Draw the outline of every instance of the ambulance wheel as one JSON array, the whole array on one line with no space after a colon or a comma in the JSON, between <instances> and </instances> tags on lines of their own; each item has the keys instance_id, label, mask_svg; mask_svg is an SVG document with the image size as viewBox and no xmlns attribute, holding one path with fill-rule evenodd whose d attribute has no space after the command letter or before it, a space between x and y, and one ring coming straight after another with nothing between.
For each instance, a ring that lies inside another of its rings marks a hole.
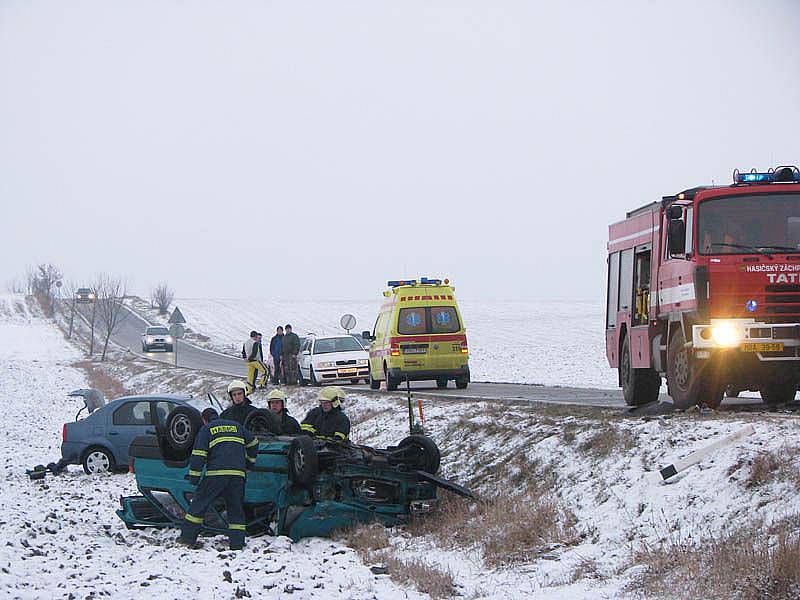
<instances>
[{"instance_id":1,"label":"ambulance wheel","mask_svg":"<svg viewBox=\"0 0 800 600\"><path fill-rule=\"evenodd\" d=\"M384 372L386 384L387 391L393 391L397 390L400 382L400 380L395 378L391 377L388 372L388 368L384 364Z\"/></svg>"},{"instance_id":2,"label":"ambulance wheel","mask_svg":"<svg viewBox=\"0 0 800 600\"><path fill-rule=\"evenodd\" d=\"M86 474L94 474L112 472L115 466L115 462L112 454L107 449L97 446L88 449L85 453L82 460L82 465Z\"/></svg>"},{"instance_id":3,"label":"ambulance wheel","mask_svg":"<svg viewBox=\"0 0 800 600\"><path fill-rule=\"evenodd\" d=\"M166 439L169 446L173 449L179 451L186 451L192 449L196 435L203 426L201 414L195 409L187 406L178 406L170 412L167 418L165 427L166 431Z\"/></svg>"},{"instance_id":4,"label":"ambulance wheel","mask_svg":"<svg viewBox=\"0 0 800 600\"><path fill-rule=\"evenodd\" d=\"M440 452L437 445L429 437L421 435L410 435L402 440L398 445L398 448L406 450L404 464L431 474L437 474L440 464Z\"/></svg>"},{"instance_id":5,"label":"ambulance wheel","mask_svg":"<svg viewBox=\"0 0 800 600\"><path fill-rule=\"evenodd\" d=\"M794 400L797 386L785 383L772 383L766 385L759 391L763 402L771 406L789 403Z\"/></svg>"},{"instance_id":6,"label":"ambulance wheel","mask_svg":"<svg viewBox=\"0 0 800 600\"><path fill-rule=\"evenodd\" d=\"M246 417L243 426L255 435L280 435L281 431L281 427L276 415L269 410L262 408L258 408L249 413Z\"/></svg>"},{"instance_id":7,"label":"ambulance wheel","mask_svg":"<svg viewBox=\"0 0 800 600\"><path fill-rule=\"evenodd\" d=\"M380 388L380 380L375 380L370 373L370 375L366 382L369 383L370 389L375 390L381 389Z\"/></svg>"},{"instance_id":8,"label":"ambulance wheel","mask_svg":"<svg viewBox=\"0 0 800 600\"><path fill-rule=\"evenodd\" d=\"M466 374L455 379L455 384L457 389L466 389L470 381L470 374L468 370Z\"/></svg>"},{"instance_id":9,"label":"ambulance wheel","mask_svg":"<svg viewBox=\"0 0 800 600\"><path fill-rule=\"evenodd\" d=\"M668 346L667 361L667 375L670 393L675 407L681 409L686 409L699 403L702 389L701 381L697 373L697 363L693 360L689 351L685 346L685 338L682 331L678 330L672 337Z\"/></svg>"},{"instance_id":10,"label":"ambulance wheel","mask_svg":"<svg viewBox=\"0 0 800 600\"><path fill-rule=\"evenodd\" d=\"M631 367L630 337L626 335L624 339L621 352L619 356L619 372L623 390L623 396L626 404L630 406L639 406L653 402L658 399L661 382L661 378L657 372L650 368L640 369Z\"/></svg>"},{"instance_id":11,"label":"ambulance wheel","mask_svg":"<svg viewBox=\"0 0 800 600\"><path fill-rule=\"evenodd\" d=\"M296 484L306 487L311 485L316 480L318 473L318 457L316 448L313 440L308 436L302 435L294 437L288 451L288 476L289 480Z\"/></svg>"},{"instance_id":12,"label":"ambulance wheel","mask_svg":"<svg viewBox=\"0 0 800 600\"><path fill-rule=\"evenodd\" d=\"M446 378L438 378L436 381L437 388L442 389L447 388L448 383L448 379Z\"/></svg>"},{"instance_id":13,"label":"ambulance wheel","mask_svg":"<svg viewBox=\"0 0 800 600\"><path fill-rule=\"evenodd\" d=\"M316 379L316 376L312 366L310 369L310 381L313 386L317 387L321 386L321 382Z\"/></svg>"}]
</instances>

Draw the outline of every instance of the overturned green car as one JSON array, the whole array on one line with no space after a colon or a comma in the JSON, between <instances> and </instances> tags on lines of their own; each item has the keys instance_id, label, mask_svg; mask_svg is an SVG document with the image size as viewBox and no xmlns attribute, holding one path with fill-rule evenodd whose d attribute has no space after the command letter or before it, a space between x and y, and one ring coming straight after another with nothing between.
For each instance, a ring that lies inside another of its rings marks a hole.
<instances>
[{"instance_id":1,"label":"overturned green car","mask_svg":"<svg viewBox=\"0 0 800 600\"><path fill-rule=\"evenodd\" d=\"M330 535L333 531L357 524L377 521L390 526L404 523L412 513L429 512L434 507L439 486L463 496L472 496L468 489L438 476L440 453L435 443L424 435L409 435L397 445L382 449L303 436L277 436L278 425L270 411L259 409L250 414L244 425L259 439L257 461L247 474L244 503L247 533L251 536L266 534L284 535L296 540L305 537ZM141 496L122 497L118 515L129 528L152 527L179 527L196 488L185 479L194 438L202 424L199 410L182 405L171 412L163 430L135 438L130 447L131 462ZM224 503L220 501L206 514L203 529L210 534L227 534L228 528Z\"/></svg>"}]
</instances>

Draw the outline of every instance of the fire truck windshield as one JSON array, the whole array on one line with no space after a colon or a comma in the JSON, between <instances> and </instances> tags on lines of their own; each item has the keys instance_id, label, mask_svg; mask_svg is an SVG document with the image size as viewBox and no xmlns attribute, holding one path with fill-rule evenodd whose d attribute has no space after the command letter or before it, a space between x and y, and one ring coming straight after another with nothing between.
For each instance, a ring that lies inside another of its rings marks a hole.
<instances>
[{"instance_id":1,"label":"fire truck windshield","mask_svg":"<svg viewBox=\"0 0 800 600\"><path fill-rule=\"evenodd\" d=\"M756 194L750 195L718 197L701 202L698 206L698 218L697 235L698 249L701 254L751 254L756 253L767 254L771 252L800 253L800 194Z\"/></svg>"}]
</instances>

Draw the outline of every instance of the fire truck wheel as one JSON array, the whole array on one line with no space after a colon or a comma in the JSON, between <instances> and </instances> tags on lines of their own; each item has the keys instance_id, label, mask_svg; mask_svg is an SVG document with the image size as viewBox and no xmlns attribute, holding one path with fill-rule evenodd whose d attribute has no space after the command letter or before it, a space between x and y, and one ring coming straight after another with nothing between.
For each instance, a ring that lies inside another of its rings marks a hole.
<instances>
[{"instance_id":1,"label":"fire truck wheel","mask_svg":"<svg viewBox=\"0 0 800 600\"><path fill-rule=\"evenodd\" d=\"M785 404L792 401L795 397L796 390L796 386L788 383L779 384L773 383L767 385L761 389L760 394L763 401L765 403L772 406L781 404Z\"/></svg>"},{"instance_id":2,"label":"fire truck wheel","mask_svg":"<svg viewBox=\"0 0 800 600\"><path fill-rule=\"evenodd\" d=\"M625 336L623 343L622 350L620 354L620 375L622 382L624 401L631 406L640 406L657 400L661 383L661 379L658 373L652 369L635 369L631 367L631 357L629 336Z\"/></svg>"},{"instance_id":3,"label":"fire truck wheel","mask_svg":"<svg viewBox=\"0 0 800 600\"><path fill-rule=\"evenodd\" d=\"M682 331L678 330L671 338L668 349L667 362L667 375L671 397L676 408L685 409L697 404L701 396L701 383L696 373L696 366L689 352L685 347L685 338Z\"/></svg>"}]
</instances>

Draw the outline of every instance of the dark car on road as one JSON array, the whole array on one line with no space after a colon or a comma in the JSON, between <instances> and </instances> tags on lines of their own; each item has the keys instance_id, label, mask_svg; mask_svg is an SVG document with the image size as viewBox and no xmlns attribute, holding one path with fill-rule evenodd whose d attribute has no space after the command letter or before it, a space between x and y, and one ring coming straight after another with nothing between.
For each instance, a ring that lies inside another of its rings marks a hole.
<instances>
[{"instance_id":1,"label":"dark car on road","mask_svg":"<svg viewBox=\"0 0 800 600\"><path fill-rule=\"evenodd\" d=\"M278 426L271 412L258 408L249 415L244 424L259 440L257 459L246 478L244 503L248 535L270 534L285 535L295 540L305 537L330 535L333 531L359 523L376 521L390 526L405 522L412 513L431 511L436 502L437 488L441 487L462 495L471 496L471 491L436 475L440 459L438 447L429 437L411 434L395 446L379 449L349 443L299 436L275 436ZM140 496L120 497L121 508L116 512L129 528L152 527L180 527L196 488L187 481L188 461L195 433L201 426L200 413L180 406L168 417L165 429L135 439L131 447L132 461ZM228 524L224 504L218 502L207 512L203 528L208 534L227 534Z\"/></svg>"},{"instance_id":2,"label":"dark car on road","mask_svg":"<svg viewBox=\"0 0 800 600\"><path fill-rule=\"evenodd\" d=\"M89 288L79 288L76 292L75 298L77 303L89 303L94 302L95 298L95 293Z\"/></svg>"},{"instance_id":3,"label":"dark car on road","mask_svg":"<svg viewBox=\"0 0 800 600\"><path fill-rule=\"evenodd\" d=\"M186 395L147 395L122 397L105 404L102 395L97 390L87 389L73 391L69 396L83 398L85 405L78 413L74 422L65 423L62 429L61 464L81 464L87 474L107 472L119 469L127 469L130 443L137 437L164 427L168 416L177 406L193 406L199 410L210 406L221 412L222 408L213 394L196 398ZM89 413L80 419L85 407Z\"/></svg>"}]
</instances>

